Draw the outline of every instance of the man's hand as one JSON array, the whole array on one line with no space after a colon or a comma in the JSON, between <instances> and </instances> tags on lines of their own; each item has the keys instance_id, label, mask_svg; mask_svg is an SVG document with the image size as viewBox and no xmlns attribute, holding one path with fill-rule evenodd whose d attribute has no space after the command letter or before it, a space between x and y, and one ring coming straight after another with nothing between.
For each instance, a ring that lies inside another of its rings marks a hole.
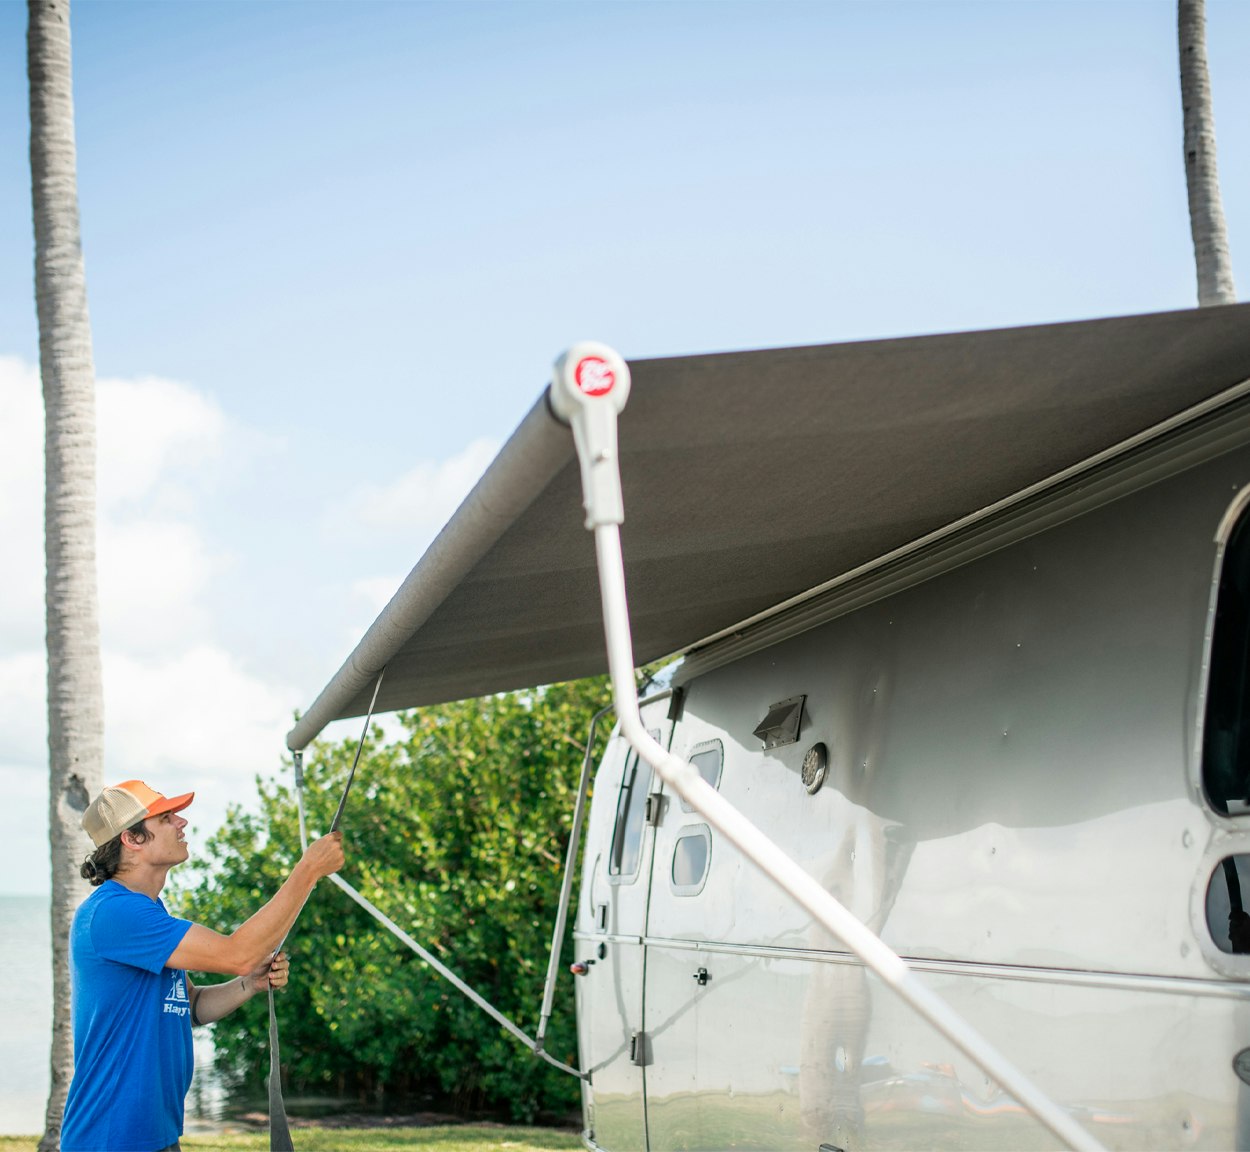
<instances>
[{"instance_id":1,"label":"man's hand","mask_svg":"<svg viewBox=\"0 0 1250 1152\"><path fill-rule=\"evenodd\" d=\"M345 858L342 841L343 835L341 831L335 831L311 843L301 860L311 866L319 879L338 871L345 862Z\"/></svg>"},{"instance_id":2,"label":"man's hand","mask_svg":"<svg viewBox=\"0 0 1250 1152\"><path fill-rule=\"evenodd\" d=\"M250 975L273 954L292 928L310 892L319 880L337 871L345 862L341 832L334 832L312 843L273 898L227 937L198 924L192 924L166 963L167 967L240 976Z\"/></svg>"},{"instance_id":3,"label":"man's hand","mask_svg":"<svg viewBox=\"0 0 1250 1152\"><path fill-rule=\"evenodd\" d=\"M285 953L279 953L277 957L266 960L242 978L244 986L251 995L259 994L269 987L277 989L287 986L289 975L289 959Z\"/></svg>"},{"instance_id":4,"label":"man's hand","mask_svg":"<svg viewBox=\"0 0 1250 1152\"><path fill-rule=\"evenodd\" d=\"M289 972L289 960L283 952L275 957L268 957L243 976L225 983L198 987L188 981L192 1007L192 1022L196 1024L209 1024L224 1017L252 997L262 992L268 987L281 988L287 984Z\"/></svg>"}]
</instances>

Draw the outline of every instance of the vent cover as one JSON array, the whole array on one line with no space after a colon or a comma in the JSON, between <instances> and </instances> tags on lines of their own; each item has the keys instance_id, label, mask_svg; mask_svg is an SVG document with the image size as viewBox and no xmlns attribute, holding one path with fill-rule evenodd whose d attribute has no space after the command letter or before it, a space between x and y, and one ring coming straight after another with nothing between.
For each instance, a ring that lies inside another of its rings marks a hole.
<instances>
[{"instance_id":1,"label":"vent cover","mask_svg":"<svg viewBox=\"0 0 1250 1152\"><path fill-rule=\"evenodd\" d=\"M796 742L798 738L806 696L800 695L772 705L762 722L753 730L753 734L763 742L763 748L767 750Z\"/></svg>"}]
</instances>

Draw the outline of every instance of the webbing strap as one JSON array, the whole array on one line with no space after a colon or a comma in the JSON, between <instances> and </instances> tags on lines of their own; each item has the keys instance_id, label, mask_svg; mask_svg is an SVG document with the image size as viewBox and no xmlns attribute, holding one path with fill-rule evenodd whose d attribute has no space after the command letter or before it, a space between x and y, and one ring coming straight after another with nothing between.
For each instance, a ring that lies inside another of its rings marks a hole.
<instances>
[{"instance_id":1,"label":"webbing strap","mask_svg":"<svg viewBox=\"0 0 1250 1152\"><path fill-rule=\"evenodd\" d=\"M278 1026L273 986L269 985L268 991L270 1066L268 1081L270 1144L270 1152L294 1152L282 1091ZM385 670L384 666L378 676L348 779L331 827L331 833L338 830L360 758ZM302 752L294 752L295 776L298 796L301 849L306 851L307 843L302 798L303 779L302 766ZM276 959L286 940L273 952Z\"/></svg>"},{"instance_id":2,"label":"webbing strap","mask_svg":"<svg viewBox=\"0 0 1250 1152\"><path fill-rule=\"evenodd\" d=\"M347 782L330 829L331 832L338 831L353 782L365 740L366 740L373 711L386 668L384 666L379 672L375 685L361 735Z\"/></svg>"},{"instance_id":3,"label":"webbing strap","mask_svg":"<svg viewBox=\"0 0 1250 1152\"><path fill-rule=\"evenodd\" d=\"M285 1110L281 1082L278 1023L275 1008L274 991L271 985L268 991L270 1066L268 1083L270 1138L270 1152L294 1152L288 1121Z\"/></svg>"}]
</instances>

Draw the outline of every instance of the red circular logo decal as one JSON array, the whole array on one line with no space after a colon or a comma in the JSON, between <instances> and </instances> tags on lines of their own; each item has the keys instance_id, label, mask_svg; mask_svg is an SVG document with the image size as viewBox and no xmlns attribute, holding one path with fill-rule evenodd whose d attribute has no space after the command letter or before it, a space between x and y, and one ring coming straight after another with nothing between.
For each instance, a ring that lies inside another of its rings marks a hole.
<instances>
[{"instance_id":1,"label":"red circular logo decal","mask_svg":"<svg viewBox=\"0 0 1250 1152\"><path fill-rule=\"evenodd\" d=\"M574 374L576 385L583 394L592 397L602 396L611 391L615 384L615 375L609 364L602 358L595 356L585 356L577 363Z\"/></svg>"}]
</instances>

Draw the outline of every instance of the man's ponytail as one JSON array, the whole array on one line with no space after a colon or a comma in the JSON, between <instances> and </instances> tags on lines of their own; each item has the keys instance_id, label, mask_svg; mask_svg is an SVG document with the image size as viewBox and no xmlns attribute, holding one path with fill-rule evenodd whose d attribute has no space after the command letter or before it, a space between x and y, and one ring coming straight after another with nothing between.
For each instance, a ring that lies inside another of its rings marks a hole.
<instances>
[{"instance_id":1,"label":"man's ponytail","mask_svg":"<svg viewBox=\"0 0 1250 1152\"><path fill-rule=\"evenodd\" d=\"M80 868L80 875L95 887L114 877L120 870L122 862L122 843L120 834L97 848L87 856ZM146 828L144 822L141 820L126 830L139 842L147 841L150 834Z\"/></svg>"}]
</instances>

